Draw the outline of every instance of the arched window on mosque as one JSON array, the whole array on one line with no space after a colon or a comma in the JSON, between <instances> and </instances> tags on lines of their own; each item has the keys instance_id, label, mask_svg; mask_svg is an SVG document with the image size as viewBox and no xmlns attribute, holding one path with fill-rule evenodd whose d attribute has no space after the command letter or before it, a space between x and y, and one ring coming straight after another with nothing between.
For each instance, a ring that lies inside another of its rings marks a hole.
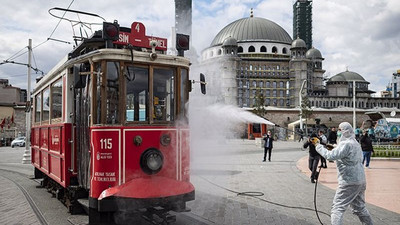
<instances>
[{"instance_id":1,"label":"arched window on mosque","mask_svg":"<svg viewBox=\"0 0 400 225\"><path fill-rule=\"evenodd\" d=\"M243 47L239 46L238 49L238 53L243 53Z\"/></svg>"},{"instance_id":2,"label":"arched window on mosque","mask_svg":"<svg viewBox=\"0 0 400 225\"><path fill-rule=\"evenodd\" d=\"M261 52L267 52L267 48L265 46L261 46L260 51Z\"/></svg>"},{"instance_id":3,"label":"arched window on mosque","mask_svg":"<svg viewBox=\"0 0 400 225\"><path fill-rule=\"evenodd\" d=\"M287 49L285 48L283 48L282 51L283 54L287 54Z\"/></svg>"},{"instance_id":4,"label":"arched window on mosque","mask_svg":"<svg viewBox=\"0 0 400 225\"><path fill-rule=\"evenodd\" d=\"M220 48L217 53L219 55L223 54L222 53L222 50Z\"/></svg>"},{"instance_id":5,"label":"arched window on mosque","mask_svg":"<svg viewBox=\"0 0 400 225\"><path fill-rule=\"evenodd\" d=\"M248 49L248 52L255 52L255 47L254 46L250 46Z\"/></svg>"},{"instance_id":6,"label":"arched window on mosque","mask_svg":"<svg viewBox=\"0 0 400 225\"><path fill-rule=\"evenodd\" d=\"M277 53L278 51L277 52L277 47L273 46L272 49L272 53Z\"/></svg>"}]
</instances>

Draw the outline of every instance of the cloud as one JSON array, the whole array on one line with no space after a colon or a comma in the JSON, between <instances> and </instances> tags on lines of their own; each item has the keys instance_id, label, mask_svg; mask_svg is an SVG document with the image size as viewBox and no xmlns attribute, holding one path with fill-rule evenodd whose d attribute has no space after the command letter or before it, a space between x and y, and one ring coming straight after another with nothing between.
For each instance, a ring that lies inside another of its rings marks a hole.
<instances>
[{"instance_id":1,"label":"cloud","mask_svg":"<svg viewBox=\"0 0 400 225\"><path fill-rule=\"evenodd\" d=\"M383 90L391 78L391 74L399 69L400 47L400 0L313 0L313 45L320 50L324 58L323 66L329 76L345 71L347 66L350 70L358 73L371 83L370 88L376 91ZM266 18L277 23L282 27L292 36L293 0L193 0L192 43L199 52L208 47L219 31L232 22L250 15L250 8L253 8L254 16ZM34 47L47 39L57 25L59 20L49 15L48 10L54 7L67 8L71 1L57 0L12 1L0 0L2 7L0 30L0 61L5 60L27 46L28 39L32 38ZM100 15L109 21L118 20L121 26L129 27L133 21L139 21L144 23L147 29L147 34L162 37L171 37L171 28L175 23L174 0L148 0L144 2L140 0L119 0L111 1L100 0L95 3L88 1L74 1L71 8ZM47 72L63 57L71 50L73 46L53 41L49 41L34 50L35 61L38 68ZM0 78L9 78L11 83L16 86L26 87L26 67L14 65L0 65ZM72 28L68 22L62 21L55 31L52 37L58 39L72 42ZM27 63L27 54L14 59L20 62ZM93 31L102 28L99 26L92 26Z\"/></svg>"}]
</instances>

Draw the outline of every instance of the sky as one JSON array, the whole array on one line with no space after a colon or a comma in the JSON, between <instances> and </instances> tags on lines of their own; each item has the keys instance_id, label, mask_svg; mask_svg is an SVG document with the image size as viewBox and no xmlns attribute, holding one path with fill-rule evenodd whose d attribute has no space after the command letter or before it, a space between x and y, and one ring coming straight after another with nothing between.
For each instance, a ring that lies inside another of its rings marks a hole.
<instances>
[{"instance_id":1,"label":"sky","mask_svg":"<svg viewBox=\"0 0 400 225\"><path fill-rule=\"evenodd\" d=\"M33 43L33 55L32 66L46 73L73 49L74 45L65 42L73 43L72 35L79 35L79 26L72 26L70 22L53 17L48 13L49 9L56 7L82 11L96 14L108 21L118 20L119 24L124 27L130 27L131 23L135 21L142 22L146 27L146 34L166 38L171 42L171 30L175 23L174 18L174 0L116 0L112 1L104 0L91 1L73 0L32 0L28 1L16 0L0 0L0 63L7 60L23 63L28 63L27 47L29 38ZM313 0L313 46L321 51L324 58L323 67L326 71L324 76L328 78L347 70L358 73L370 82L369 89L378 92L384 90L390 81L393 73L400 69L400 0ZM198 54L210 45L217 33L227 25L236 20L249 16L252 7L255 16L268 19L278 24L287 31L289 35L293 37L292 24L294 0L193 0L192 31L191 41ZM0 66L0 79L9 79L10 85L26 89L27 85L27 66L7 63ZM95 23L102 23L102 18L80 15L79 20ZM51 10L52 14L62 17L63 11ZM66 18L77 20L76 14L67 13ZM32 81L42 74L32 71ZM100 25L91 25L93 31L102 29ZM46 41L49 37L55 39L64 41ZM91 34L90 30L86 29L86 33Z\"/></svg>"}]
</instances>

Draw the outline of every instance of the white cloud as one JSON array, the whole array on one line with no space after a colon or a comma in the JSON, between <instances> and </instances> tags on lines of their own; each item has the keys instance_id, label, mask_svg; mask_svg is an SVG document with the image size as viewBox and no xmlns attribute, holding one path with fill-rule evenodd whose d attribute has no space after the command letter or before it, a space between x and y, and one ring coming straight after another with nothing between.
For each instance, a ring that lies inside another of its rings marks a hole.
<instances>
[{"instance_id":1,"label":"white cloud","mask_svg":"<svg viewBox=\"0 0 400 225\"><path fill-rule=\"evenodd\" d=\"M393 72L400 68L399 62L400 56L400 0L313 0L313 45L320 50L325 60L323 64L326 74L331 76L344 71L347 66L350 70L358 73L371 83L370 88L376 91L384 89L390 79ZM293 0L193 0L193 29L191 38L195 47L198 52L209 46L216 34L224 27L233 21L250 16L250 8L254 8L254 16L261 17L274 21L285 29L292 37ZM2 7L0 30L0 61L5 60L26 46L28 42L28 38L32 38L34 46L46 40L59 21L47 13L48 9L55 7L66 8L71 1L59 0L52 0L14 1L0 0ZM72 5L72 9L98 14L110 21L117 19L122 26L129 26L134 21L139 21L144 23L147 29L147 34L157 36L171 38L171 27L175 24L174 17L174 0L148 0L144 2L140 0L120 0L110 1L100 0L95 3L88 1L79 1L75 0ZM49 41L34 50L37 67L46 72L72 49L72 45L68 45L58 42ZM9 78L12 85L26 88L26 67L14 65L0 65L0 78ZM52 37L61 40L72 41L71 25L63 20ZM27 62L26 54L14 60L21 62ZM101 28L97 26L95 30Z\"/></svg>"}]
</instances>

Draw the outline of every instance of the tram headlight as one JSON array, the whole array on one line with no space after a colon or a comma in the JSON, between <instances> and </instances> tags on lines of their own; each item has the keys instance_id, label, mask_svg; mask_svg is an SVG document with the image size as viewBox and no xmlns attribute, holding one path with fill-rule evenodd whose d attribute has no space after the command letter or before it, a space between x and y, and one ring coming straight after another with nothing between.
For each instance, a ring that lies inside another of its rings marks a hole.
<instances>
[{"instance_id":1,"label":"tram headlight","mask_svg":"<svg viewBox=\"0 0 400 225\"><path fill-rule=\"evenodd\" d=\"M162 168L163 164L163 156L161 152L157 149L153 148L148 149L142 153L140 161L140 165L143 171L146 173L151 175L152 174L158 173Z\"/></svg>"}]
</instances>

